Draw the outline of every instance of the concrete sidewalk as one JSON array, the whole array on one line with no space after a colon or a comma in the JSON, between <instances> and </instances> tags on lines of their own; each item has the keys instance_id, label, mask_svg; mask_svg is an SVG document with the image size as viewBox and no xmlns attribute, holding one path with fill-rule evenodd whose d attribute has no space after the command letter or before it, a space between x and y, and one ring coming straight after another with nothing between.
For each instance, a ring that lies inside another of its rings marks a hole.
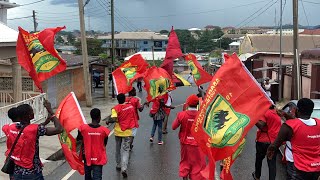
<instances>
[{"instance_id":1,"label":"concrete sidewalk","mask_svg":"<svg viewBox=\"0 0 320 180\"><path fill-rule=\"evenodd\" d=\"M44 176L49 174L55 169L63 163L64 163L64 160L52 161L45 160L51 157L52 159L52 155L57 153L61 148L61 146L57 136L42 136L44 137L40 137L40 141L39 145L40 151L40 157L44 165L43 172ZM94 98L93 100L93 104L95 104L91 107L87 107L85 106L85 102L80 102L80 105L86 120L89 124L91 121L90 116L90 112L92 108L98 108L102 111L101 112L102 119L106 118L107 116L111 114L111 108L118 103L116 102L118 101L114 100L105 98ZM5 158L4 154L6 150L6 144L7 143L4 142L0 143L0 168L2 168ZM0 171L0 180L9 179L7 174L5 174ZM71 132L74 137L77 135L77 131ZM104 122L101 122L102 125L105 125ZM51 126L54 124L50 123L49 125ZM37 122L40 123L42 122Z\"/></svg>"}]
</instances>

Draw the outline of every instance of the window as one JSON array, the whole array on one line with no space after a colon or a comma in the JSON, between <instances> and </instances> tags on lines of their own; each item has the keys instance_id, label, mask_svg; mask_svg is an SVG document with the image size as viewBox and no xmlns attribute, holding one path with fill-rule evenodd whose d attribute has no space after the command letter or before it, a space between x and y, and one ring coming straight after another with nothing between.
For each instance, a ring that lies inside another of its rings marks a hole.
<instances>
[{"instance_id":1,"label":"window","mask_svg":"<svg viewBox=\"0 0 320 180\"><path fill-rule=\"evenodd\" d=\"M165 44L168 44L168 41L165 41Z\"/></svg>"},{"instance_id":2,"label":"window","mask_svg":"<svg viewBox=\"0 0 320 180\"><path fill-rule=\"evenodd\" d=\"M149 50L145 48L144 50L143 48L143 51L147 51Z\"/></svg>"},{"instance_id":3,"label":"window","mask_svg":"<svg viewBox=\"0 0 320 180\"><path fill-rule=\"evenodd\" d=\"M144 41L144 44L148 44L148 41Z\"/></svg>"},{"instance_id":4,"label":"window","mask_svg":"<svg viewBox=\"0 0 320 180\"><path fill-rule=\"evenodd\" d=\"M127 43L125 39L124 41L123 39L122 44L126 44Z\"/></svg>"}]
</instances>

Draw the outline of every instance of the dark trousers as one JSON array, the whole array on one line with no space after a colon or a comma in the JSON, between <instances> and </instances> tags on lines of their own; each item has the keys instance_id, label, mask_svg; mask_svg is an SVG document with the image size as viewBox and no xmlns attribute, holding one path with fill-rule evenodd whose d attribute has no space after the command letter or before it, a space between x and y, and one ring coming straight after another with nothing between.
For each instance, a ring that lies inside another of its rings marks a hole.
<instances>
[{"instance_id":1,"label":"dark trousers","mask_svg":"<svg viewBox=\"0 0 320 180\"><path fill-rule=\"evenodd\" d=\"M294 166L293 165L294 172L292 176L292 180L319 180L320 176L320 172L306 172L299 170Z\"/></svg>"},{"instance_id":2,"label":"dark trousers","mask_svg":"<svg viewBox=\"0 0 320 180\"><path fill-rule=\"evenodd\" d=\"M44 178L42 172L39 173L26 175L18 174L13 174L13 176L14 180L44 180Z\"/></svg>"},{"instance_id":3,"label":"dark trousers","mask_svg":"<svg viewBox=\"0 0 320 180\"><path fill-rule=\"evenodd\" d=\"M158 128L158 140L159 142L162 141L162 126L163 120L154 120L153 123L154 121L151 133L151 137L154 137L157 126Z\"/></svg>"},{"instance_id":4,"label":"dark trousers","mask_svg":"<svg viewBox=\"0 0 320 180\"><path fill-rule=\"evenodd\" d=\"M87 166L85 163L85 180L102 180L102 167L104 166L100 165L95 165Z\"/></svg>"},{"instance_id":5,"label":"dark trousers","mask_svg":"<svg viewBox=\"0 0 320 180\"><path fill-rule=\"evenodd\" d=\"M294 168L294 163L292 162L287 162L287 167L286 165L287 170L286 168L287 172L287 176L286 180L293 180Z\"/></svg>"},{"instance_id":6,"label":"dark trousers","mask_svg":"<svg viewBox=\"0 0 320 180\"><path fill-rule=\"evenodd\" d=\"M142 82L140 81L137 82L137 87L140 93L142 90Z\"/></svg>"},{"instance_id":7,"label":"dark trousers","mask_svg":"<svg viewBox=\"0 0 320 180\"><path fill-rule=\"evenodd\" d=\"M255 169L255 174L256 178L260 178L261 176L261 171L263 159L266 157L267 148L268 148L270 144L268 143L256 142L256 152ZM276 151L272 159L270 161L267 157L267 161L269 169L269 180L275 180L276 174L276 161L277 151Z\"/></svg>"}]
</instances>

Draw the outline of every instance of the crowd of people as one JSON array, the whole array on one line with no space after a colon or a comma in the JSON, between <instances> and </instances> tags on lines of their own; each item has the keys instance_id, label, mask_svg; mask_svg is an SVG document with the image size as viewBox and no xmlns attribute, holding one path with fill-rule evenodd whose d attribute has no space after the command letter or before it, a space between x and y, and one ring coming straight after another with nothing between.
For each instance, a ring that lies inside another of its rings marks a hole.
<instances>
[{"instance_id":1,"label":"crowd of people","mask_svg":"<svg viewBox=\"0 0 320 180\"><path fill-rule=\"evenodd\" d=\"M297 105L293 105L284 111L278 110L273 104L256 124L257 128L255 169L251 176L256 180L260 179L263 159L267 159L270 180L275 180L278 149L281 145L285 144L285 158L287 169L287 180L319 180L320 172L320 120L311 116L314 106L313 101L307 98L303 98L298 101ZM54 113L49 102L45 100L44 104L49 114L45 122L38 124L29 123L34 117L33 110L30 105L24 104L9 110L8 115L13 123L3 126L2 130L7 137L6 163L10 159L14 161L13 170L9 173L10 178L15 180L24 179L43 179L41 162L39 156L39 136L49 136L60 134L63 128ZM120 172L124 178L128 177L128 167L130 152L134 146L133 142L139 127L139 113L152 103L149 114L153 121L149 140L153 144L157 129L157 142L159 146L164 144L162 136L167 133L167 127L170 110L176 108L172 104L173 100L170 92L156 98L151 102L141 103L141 99L136 96L136 89L132 88L128 95L122 94L117 95L118 104L112 108L110 118L106 119L106 124L114 123L116 170ZM191 128L205 94L203 87L198 87L198 94L193 94L188 97L181 112L177 113L172 124L172 129L175 130L179 128L180 154L179 176L185 180L190 179L200 180L204 179L200 172L206 167L206 157L199 147L191 132ZM108 160L106 148L110 131L107 127L100 125L101 113L99 109L95 108L90 111L91 123L82 125L79 129L77 140L82 142L80 153L84 162L85 180L102 179L102 169ZM53 128L45 126L51 121L55 124Z\"/></svg>"}]
</instances>

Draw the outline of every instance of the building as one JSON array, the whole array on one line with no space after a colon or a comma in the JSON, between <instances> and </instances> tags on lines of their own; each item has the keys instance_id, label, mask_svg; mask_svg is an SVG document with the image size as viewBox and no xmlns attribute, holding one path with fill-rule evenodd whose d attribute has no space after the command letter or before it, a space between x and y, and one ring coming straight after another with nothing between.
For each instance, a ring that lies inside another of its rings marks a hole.
<instances>
[{"instance_id":1,"label":"building","mask_svg":"<svg viewBox=\"0 0 320 180\"><path fill-rule=\"evenodd\" d=\"M115 54L116 56L125 57L129 56L137 52L142 51L152 51L153 47L154 51L165 51L167 46L168 40L168 36L153 32L121 32L117 34L115 34ZM111 48L111 35L107 35L109 36L98 36L97 38L103 41L103 43L104 43L102 47L107 49L107 54L111 55L110 54Z\"/></svg>"},{"instance_id":2,"label":"building","mask_svg":"<svg viewBox=\"0 0 320 180\"><path fill-rule=\"evenodd\" d=\"M273 52L278 53L280 48L280 35L254 34L249 34L247 35L246 35L240 47L240 53L249 53L270 52L268 53ZM320 36L318 35L310 36L312 35L299 35L299 52L303 51L304 50L320 47ZM293 54L293 37L290 35L286 35L282 37L282 52L285 53L289 53Z\"/></svg>"},{"instance_id":3,"label":"building","mask_svg":"<svg viewBox=\"0 0 320 180\"><path fill-rule=\"evenodd\" d=\"M0 22L0 60L2 59L2 60L16 56L16 43L18 35L18 33L17 31L10 28L4 24Z\"/></svg>"},{"instance_id":4,"label":"building","mask_svg":"<svg viewBox=\"0 0 320 180\"><path fill-rule=\"evenodd\" d=\"M282 31L282 35L291 35L292 37L293 33L293 29L283 29ZM270 30L265 33L267 34L280 34L280 29L272 29L274 30ZM298 29L298 33L300 33L304 32L304 29Z\"/></svg>"},{"instance_id":5,"label":"building","mask_svg":"<svg viewBox=\"0 0 320 180\"><path fill-rule=\"evenodd\" d=\"M65 71L58 74L43 82L43 88L47 95L48 99L52 104L53 107L57 107L66 95L68 95L72 90L76 96L79 101L85 101L85 91L84 80L83 67L82 69L83 64L82 55L60 54L62 58L66 60L67 64L67 68ZM88 58L89 64L97 63L100 59L96 57L89 56Z\"/></svg>"},{"instance_id":6,"label":"building","mask_svg":"<svg viewBox=\"0 0 320 180\"><path fill-rule=\"evenodd\" d=\"M218 26L208 25L203 28L206 30L214 30L221 27Z\"/></svg>"},{"instance_id":7,"label":"building","mask_svg":"<svg viewBox=\"0 0 320 180\"><path fill-rule=\"evenodd\" d=\"M258 27L242 27L244 28L240 28L235 30L235 34L264 34L269 30Z\"/></svg>"},{"instance_id":8,"label":"building","mask_svg":"<svg viewBox=\"0 0 320 180\"><path fill-rule=\"evenodd\" d=\"M305 29L304 31L299 34L312 35L320 35L320 29Z\"/></svg>"},{"instance_id":9,"label":"building","mask_svg":"<svg viewBox=\"0 0 320 180\"><path fill-rule=\"evenodd\" d=\"M4 23L2 24L7 24L7 10L11 8L18 7L19 5L15 3L10 3L9 0L0 0L0 22Z\"/></svg>"},{"instance_id":10,"label":"building","mask_svg":"<svg viewBox=\"0 0 320 180\"><path fill-rule=\"evenodd\" d=\"M60 46L58 45L54 48L56 48L56 50L62 54L74 54L77 49L76 47L72 46Z\"/></svg>"},{"instance_id":11,"label":"building","mask_svg":"<svg viewBox=\"0 0 320 180\"><path fill-rule=\"evenodd\" d=\"M242 41L246 35L244 34L225 34L220 38L228 38L232 40L234 42L242 42Z\"/></svg>"},{"instance_id":12,"label":"building","mask_svg":"<svg viewBox=\"0 0 320 180\"><path fill-rule=\"evenodd\" d=\"M222 28L223 33L226 34L235 34L235 32L236 28L234 27L226 27Z\"/></svg>"},{"instance_id":13,"label":"building","mask_svg":"<svg viewBox=\"0 0 320 180\"><path fill-rule=\"evenodd\" d=\"M240 44L240 42L233 42L229 44L229 49L231 53L235 53L239 54Z\"/></svg>"},{"instance_id":14,"label":"building","mask_svg":"<svg viewBox=\"0 0 320 180\"><path fill-rule=\"evenodd\" d=\"M165 58L166 52L164 51L157 51L159 52L155 51L153 54L152 51L141 51L143 52L138 52L134 54L124 58L125 61L129 60L132 56L139 54L147 61L153 61L153 59L157 61L159 60L163 61Z\"/></svg>"},{"instance_id":15,"label":"building","mask_svg":"<svg viewBox=\"0 0 320 180\"><path fill-rule=\"evenodd\" d=\"M243 54L250 53L254 55L247 57L245 63L247 67L252 73L256 79L268 77L273 81L277 80L280 61L279 47L280 35L247 35L243 41L240 46L240 52ZM319 59L315 58L318 57L312 53L308 57L305 52L311 50L309 49L314 49L320 45L320 36L300 35L299 38L299 51L301 62L302 88L303 86L303 97L311 97L311 91L320 91L317 87L313 87L311 82L316 81L313 79L319 79L320 72L318 75L317 73L318 70L312 70L315 68L317 69L317 63L319 63ZM293 39L291 35L283 36L283 43L282 50L283 54L282 59L282 71L283 87L282 91L284 99L291 99L293 94L292 93L292 67L294 58L293 55ZM274 90L274 94L277 94L278 90Z\"/></svg>"}]
</instances>

